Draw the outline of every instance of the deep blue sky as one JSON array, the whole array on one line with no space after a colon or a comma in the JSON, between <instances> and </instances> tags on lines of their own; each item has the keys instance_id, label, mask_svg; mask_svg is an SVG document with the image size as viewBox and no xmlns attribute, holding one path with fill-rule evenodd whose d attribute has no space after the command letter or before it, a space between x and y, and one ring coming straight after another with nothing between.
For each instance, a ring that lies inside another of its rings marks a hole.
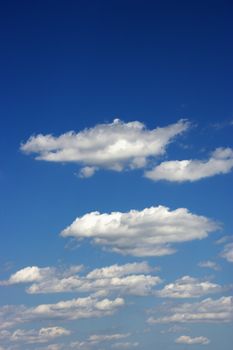
<instances>
[{"instance_id":1,"label":"deep blue sky","mask_svg":"<svg viewBox=\"0 0 233 350\"><path fill-rule=\"evenodd\" d=\"M57 136L70 130L78 131L119 118L125 122L137 120L143 122L150 129L171 124L182 118L190 119L192 126L169 150L169 159L206 158L216 147L232 147L233 93L233 48L232 44L233 26L233 3L229 0L178 1L105 0L93 1L49 1L2 1L0 7L0 115L1 119L0 138L1 155L0 168L1 241L0 256L1 279L8 278L10 274L26 266L55 266L59 264L83 264L90 268L146 260L153 265L162 267L161 278L169 282L186 275L202 278L213 273L217 276L217 282L224 285L232 283L230 276L231 264L219 256L222 247L213 243L218 237L232 234L232 173L185 184L161 182L156 183L142 177L141 170L125 172L100 171L89 179L80 179L74 175L80 167L75 164L57 164L34 161L33 156L25 156L20 150L20 145L32 135L50 133ZM59 236L59 232L70 224L76 217L95 210L103 212L138 210L161 204L173 209L184 207L197 214L206 216L222 223L222 230L206 240L183 244L176 255L144 259L123 256L107 252L84 241L78 250L64 249L67 241ZM69 295L28 296L21 287L10 286L6 288L0 287L1 305L22 303L32 305L69 299ZM143 301L139 298L134 309L129 309L131 316L127 319L126 312L113 317L112 323L118 327L121 322L127 331L137 334L138 328L146 327L143 308L153 307L154 301L149 298ZM184 349L185 345L174 345L173 333L170 340L159 334L155 340L151 332L134 336L140 343L139 349L150 350L157 344L158 350ZM205 326L206 335L214 340L205 348L230 350L229 325L222 329ZM221 265L224 272L202 271L197 263L205 260L215 260ZM99 330L94 320L92 325L96 332L106 329L109 319L101 319ZM84 334L90 334L89 320L81 322ZM204 335L200 325L192 327L194 335ZM140 316L135 320L134 331L129 326L135 314ZM225 340L223 345L219 339L223 336ZM12 267L6 272L6 264Z\"/></svg>"}]
</instances>

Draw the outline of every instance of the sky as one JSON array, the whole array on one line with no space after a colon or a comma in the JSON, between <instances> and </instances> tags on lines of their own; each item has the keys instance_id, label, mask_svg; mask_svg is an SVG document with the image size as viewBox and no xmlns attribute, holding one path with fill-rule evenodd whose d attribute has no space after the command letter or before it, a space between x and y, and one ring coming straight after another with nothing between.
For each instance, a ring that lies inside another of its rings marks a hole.
<instances>
[{"instance_id":1,"label":"sky","mask_svg":"<svg viewBox=\"0 0 233 350\"><path fill-rule=\"evenodd\" d=\"M114 349L163 350L212 349L230 350L232 342L233 300L232 265L233 261L232 200L233 139L232 68L233 57L232 36L233 3L227 0L177 1L122 0L12 1L1 2L0 9L0 97L1 133L0 192L0 350L109 350Z\"/></svg>"}]
</instances>

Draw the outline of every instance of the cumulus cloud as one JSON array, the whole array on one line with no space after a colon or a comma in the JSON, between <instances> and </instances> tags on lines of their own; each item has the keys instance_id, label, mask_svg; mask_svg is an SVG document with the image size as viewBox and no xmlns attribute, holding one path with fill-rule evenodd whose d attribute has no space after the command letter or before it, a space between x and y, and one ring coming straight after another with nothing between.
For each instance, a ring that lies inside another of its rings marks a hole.
<instances>
[{"instance_id":1,"label":"cumulus cloud","mask_svg":"<svg viewBox=\"0 0 233 350\"><path fill-rule=\"evenodd\" d=\"M212 269L216 271L217 271L221 270L220 266L215 262L208 260L207 261L203 261L199 262L198 266L203 268L207 268Z\"/></svg>"},{"instance_id":2,"label":"cumulus cloud","mask_svg":"<svg viewBox=\"0 0 233 350\"><path fill-rule=\"evenodd\" d=\"M106 298L101 300L97 298L89 296L89 297L73 299L59 302L54 304L41 304L35 307L27 307L23 305L8 305L0 307L0 329L5 329L13 326L19 324L28 322L48 320L75 320L83 318L102 317L111 315L121 307L124 305L124 299L120 298L116 298L112 300Z\"/></svg>"},{"instance_id":3,"label":"cumulus cloud","mask_svg":"<svg viewBox=\"0 0 233 350\"><path fill-rule=\"evenodd\" d=\"M222 291L222 287L220 285L206 281L202 281L199 279L188 276L184 276L184 277L178 279L173 283L168 284L161 290L155 293L157 295L164 298L191 298L200 297L208 294L221 292Z\"/></svg>"},{"instance_id":4,"label":"cumulus cloud","mask_svg":"<svg viewBox=\"0 0 233 350\"><path fill-rule=\"evenodd\" d=\"M10 285L24 283L33 283L31 282L41 283L46 280L50 280L54 278L55 275L58 279L67 278L81 271L83 267L82 265L75 265L73 266L72 266L67 269L60 269L52 267L47 267L41 268L37 266L30 266L23 268L19 270L15 273L11 275L9 279L5 281L0 281L0 285Z\"/></svg>"},{"instance_id":5,"label":"cumulus cloud","mask_svg":"<svg viewBox=\"0 0 233 350\"><path fill-rule=\"evenodd\" d=\"M221 256L227 260L229 262L233 262L233 243L229 243L225 245L223 250L221 254Z\"/></svg>"},{"instance_id":6,"label":"cumulus cloud","mask_svg":"<svg viewBox=\"0 0 233 350\"><path fill-rule=\"evenodd\" d=\"M80 173L80 177L90 177L100 168L121 171L125 169L144 168L148 162L149 158L164 154L167 146L175 137L188 129L189 123L185 120L181 120L174 124L169 125L165 127L161 127L151 130L147 129L143 123L136 121L125 123L116 118L112 123L106 124L99 124L92 128L81 131L77 133L73 132L68 132L57 137L50 135L41 135L31 136L26 143L21 144L21 149L24 153L28 154L32 153L37 155L36 159L53 162L74 162L84 166Z\"/></svg>"},{"instance_id":7,"label":"cumulus cloud","mask_svg":"<svg viewBox=\"0 0 233 350\"><path fill-rule=\"evenodd\" d=\"M145 262L139 263L130 263L122 265L117 265L117 264L106 267L95 269L91 271L86 275L76 275L82 268L82 266L73 266L65 270L59 271L61 270L51 267L44 268L34 267L29 267L18 271L9 278L9 280L0 282L3 285L7 285L15 283L20 283L35 282L26 289L29 294L44 293L77 292L86 292L97 293L101 295L106 295L110 293L125 294L129 294L141 296L147 295L152 292L153 287L160 283L161 279L157 276L153 276L147 273L152 272L152 268ZM39 272L37 278L32 279L25 278L24 272L27 271L26 276L30 270ZM14 279L16 275L18 279Z\"/></svg>"},{"instance_id":8,"label":"cumulus cloud","mask_svg":"<svg viewBox=\"0 0 233 350\"><path fill-rule=\"evenodd\" d=\"M180 182L188 181L192 182L208 177L220 174L225 174L230 172L233 167L233 150L230 148L217 148L211 155L208 160L184 160L166 161L157 166L153 169L145 172L145 177L155 181L162 180Z\"/></svg>"},{"instance_id":9,"label":"cumulus cloud","mask_svg":"<svg viewBox=\"0 0 233 350\"><path fill-rule=\"evenodd\" d=\"M186 303L167 308L167 315L158 318L150 317L148 320L149 323L169 323L173 322L178 323L220 323L231 322L233 318L233 296L227 297L222 297L218 299L207 298L199 302L191 303Z\"/></svg>"},{"instance_id":10,"label":"cumulus cloud","mask_svg":"<svg viewBox=\"0 0 233 350\"><path fill-rule=\"evenodd\" d=\"M202 345L206 345L210 343L210 340L207 338L203 336L196 337L192 337L185 335L183 335L179 337L175 340L175 343L180 344L184 344L191 345L195 344Z\"/></svg>"},{"instance_id":11,"label":"cumulus cloud","mask_svg":"<svg viewBox=\"0 0 233 350\"><path fill-rule=\"evenodd\" d=\"M171 254L176 251L172 244L206 238L211 231L215 231L218 227L216 223L203 216L199 216L191 213L185 208L181 208L171 211L166 207L162 206L146 208L142 211L132 210L126 213L118 212L106 213L92 212L78 218L60 234L64 237L87 238L91 239L94 243L102 246L120 254L138 256L161 256Z\"/></svg>"},{"instance_id":12,"label":"cumulus cloud","mask_svg":"<svg viewBox=\"0 0 233 350\"><path fill-rule=\"evenodd\" d=\"M19 343L20 342L31 344L36 343L45 343L50 341L58 337L70 335L70 331L62 327L48 327L46 328L42 328L38 330L33 329L31 330L18 329L12 332L5 330L0 331L0 340L3 341Z\"/></svg>"}]
</instances>

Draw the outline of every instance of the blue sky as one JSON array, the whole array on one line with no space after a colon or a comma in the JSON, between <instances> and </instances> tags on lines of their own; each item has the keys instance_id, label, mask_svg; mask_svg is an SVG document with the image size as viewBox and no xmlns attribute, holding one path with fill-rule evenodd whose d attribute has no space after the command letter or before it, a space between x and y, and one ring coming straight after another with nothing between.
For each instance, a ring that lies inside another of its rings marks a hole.
<instances>
[{"instance_id":1,"label":"blue sky","mask_svg":"<svg viewBox=\"0 0 233 350\"><path fill-rule=\"evenodd\" d=\"M0 17L1 55L0 75L1 153L0 178L1 195L0 296L0 350L144 349L193 349L230 350L232 340L233 299L231 274L233 258L232 223L233 116L232 99L232 1L114 1L51 1L14 1L1 3Z\"/></svg>"}]
</instances>

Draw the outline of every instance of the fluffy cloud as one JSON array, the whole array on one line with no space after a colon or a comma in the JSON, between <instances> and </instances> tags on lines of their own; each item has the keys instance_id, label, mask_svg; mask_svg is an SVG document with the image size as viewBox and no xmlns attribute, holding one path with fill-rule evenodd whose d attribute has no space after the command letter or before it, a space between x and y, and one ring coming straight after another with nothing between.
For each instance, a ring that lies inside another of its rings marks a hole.
<instances>
[{"instance_id":1,"label":"fluffy cloud","mask_svg":"<svg viewBox=\"0 0 233 350\"><path fill-rule=\"evenodd\" d=\"M212 283L208 281L202 281L196 278L194 278L189 276L185 276L179 279L178 279L173 283L168 284L161 290L155 293L159 296L166 298L190 298L203 296L212 293L217 293L219 292L223 289L220 285Z\"/></svg>"},{"instance_id":2,"label":"fluffy cloud","mask_svg":"<svg viewBox=\"0 0 233 350\"><path fill-rule=\"evenodd\" d=\"M104 295L111 293L140 295L141 296L151 293L154 286L161 282L161 279L157 276L153 276L147 273L152 271L151 267L145 262L139 263L131 263L123 265L114 265L93 270L86 275L80 276L76 274L81 270L82 266L72 266L71 268L61 271L58 269L50 267L45 268L33 267L28 267L18 271L9 278L9 280L0 282L3 285L7 285L15 283L20 283L35 282L26 289L29 294L41 293L78 292L85 292L98 293ZM37 271L37 278L24 278L31 271Z\"/></svg>"},{"instance_id":3,"label":"fluffy cloud","mask_svg":"<svg viewBox=\"0 0 233 350\"><path fill-rule=\"evenodd\" d=\"M106 298L101 300L90 296L89 297L73 299L59 302L54 304L41 304L35 307L27 307L23 305L16 306L12 305L7 305L0 308L0 329L5 329L21 323L48 320L75 320L83 318L100 317L111 315L118 309L124 305L124 299L118 298L111 300Z\"/></svg>"},{"instance_id":4,"label":"fluffy cloud","mask_svg":"<svg viewBox=\"0 0 233 350\"><path fill-rule=\"evenodd\" d=\"M208 298L200 302L192 303L188 303L180 304L176 306L167 308L168 315L157 318L151 317L148 320L149 323L168 323L172 322L181 323L204 323L202 322L211 323L221 323L228 322L232 321L233 317L233 296L227 297L222 297L216 300Z\"/></svg>"},{"instance_id":5,"label":"fluffy cloud","mask_svg":"<svg viewBox=\"0 0 233 350\"><path fill-rule=\"evenodd\" d=\"M229 148L217 148L211 155L211 157L207 160L198 160L166 161L157 166L153 170L145 171L145 177L149 178L155 181L162 180L181 182L188 181L192 182L208 177L220 174L225 174L230 172L233 166L233 150Z\"/></svg>"},{"instance_id":6,"label":"fluffy cloud","mask_svg":"<svg viewBox=\"0 0 233 350\"><path fill-rule=\"evenodd\" d=\"M221 252L221 256L227 260L229 262L233 262L233 243L230 243L225 245L222 254Z\"/></svg>"},{"instance_id":7,"label":"fluffy cloud","mask_svg":"<svg viewBox=\"0 0 233 350\"><path fill-rule=\"evenodd\" d=\"M46 328L42 328L38 330L32 329L34 330L30 330L18 329L12 332L6 331L7 330L0 331L0 340L10 342L14 342L18 343L21 342L30 344L37 343L45 343L50 341L58 337L70 335L70 331L64 328L60 327L48 327Z\"/></svg>"},{"instance_id":8,"label":"fluffy cloud","mask_svg":"<svg viewBox=\"0 0 233 350\"><path fill-rule=\"evenodd\" d=\"M53 162L73 162L85 165L80 174L81 177L91 177L98 168L109 169L119 171L126 169L142 168L146 166L149 157L154 157L164 153L167 145L178 135L188 129L189 123L185 120L181 120L174 124L169 125L163 128L159 127L152 130L147 129L143 123L137 121L125 123L116 118L111 124L101 124L89 129L86 129L77 133L73 132L68 132L57 137L50 135L43 135L31 136L27 142L21 145L21 150L25 153L32 153L37 154L36 159Z\"/></svg>"},{"instance_id":9,"label":"fluffy cloud","mask_svg":"<svg viewBox=\"0 0 233 350\"><path fill-rule=\"evenodd\" d=\"M193 338L189 336L184 335L179 337L175 340L176 343L181 344L193 345L194 344L202 345L206 345L210 343L210 340L208 338L201 336L197 337L193 337Z\"/></svg>"},{"instance_id":10,"label":"fluffy cloud","mask_svg":"<svg viewBox=\"0 0 233 350\"><path fill-rule=\"evenodd\" d=\"M66 269L59 269L52 267L46 267L42 268L35 266L29 266L22 269L11 275L9 279L5 281L0 281L0 285L10 285L24 283L30 283L32 282L41 283L46 280L50 280L54 278L55 275L58 279L67 278L81 271L83 267L82 265L76 265Z\"/></svg>"},{"instance_id":11,"label":"fluffy cloud","mask_svg":"<svg viewBox=\"0 0 233 350\"><path fill-rule=\"evenodd\" d=\"M177 243L185 242L197 239L202 239L207 237L208 233L217 229L218 225L204 216L200 216L190 213L186 208L181 208L171 211L167 208L163 206L146 208L142 211L132 210L126 213L118 212L106 213L102 214L98 212L91 212L77 219L60 234L64 237L88 238L93 240L95 244L100 245L118 253L136 256L161 256L174 253L175 249L171 245Z\"/></svg>"},{"instance_id":12,"label":"fluffy cloud","mask_svg":"<svg viewBox=\"0 0 233 350\"><path fill-rule=\"evenodd\" d=\"M203 261L198 264L199 267L212 269L216 271L219 271L221 269L219 265L215 262L208 260L207 261Z\"/></svg>"}]
</instances>

